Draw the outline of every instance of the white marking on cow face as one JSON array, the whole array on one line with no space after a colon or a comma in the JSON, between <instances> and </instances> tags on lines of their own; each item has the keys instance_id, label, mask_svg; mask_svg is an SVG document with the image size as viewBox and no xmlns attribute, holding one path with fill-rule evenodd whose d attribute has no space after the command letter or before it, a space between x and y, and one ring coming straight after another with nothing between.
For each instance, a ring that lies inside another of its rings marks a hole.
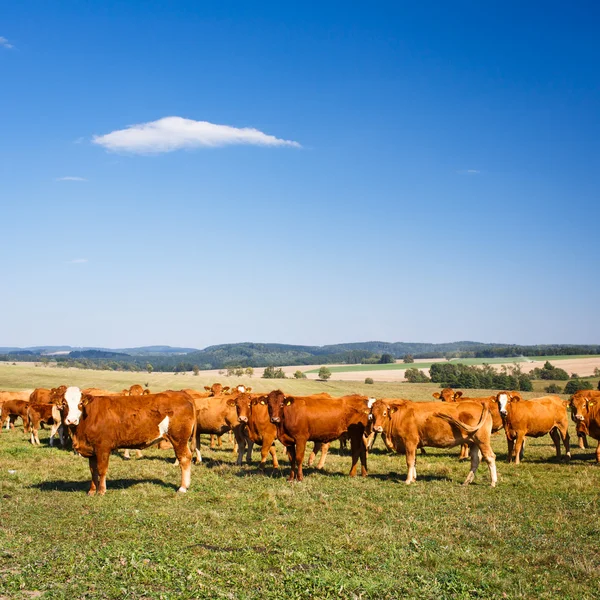
<instances>
[{"instance_id":1,"label":"white marking on cow face","mask_svg":"<svg viewBox=\"0 0 600 600\"><path fill-rule=\"evenodd\" d=\"M509 395L505 393L501 393L498 397L499 407L500 413L504 415L508 414L507 413L507 405L509 400L508 396Z\"/></svg>"},{"instance_id":2,"label":"white marking on cow face","mask_svg":"<svg viewBox=\"0 0 600 600\"><path fill-rule=\"evenodd\" d=\"M372 397L371 397L367 399L369 400L368 401L367 405L369 409L371 409L373 405L376 401L376 398Z\"/></svg>"},{"instance_id":3,"label":"white marking on cow face","mask_svg":"<svg viewBox=\"0 0 600 600\"><path fill-rule=\"evenodd\" d=\"M158 428L159 426L159 432L160 436L161 436L165 435L168 431L169 425L169 417L167 416L159 423Z\"/></svg>"},{"instance_id":4,"label":"white marking on cow face","mask_svg":"<svg viewBox=\"0 0 600 600\"><path fill-rule=\"evenodd\" d=\"M246 389L245 386L241 385L239 385L237 389L238 389L238 392L243 393L245 393Z\"/></svg>"},{"instance_id":5,"label":"white marking on cow face","mask_svg":"<svg viewBox=\"0 0 600 600\"><path fill-rule=\"evenodd\" d=\"M78 425L82 414L82 412L79 406L81 402L81 390L77 387L68 387L64 397L67 404L67 414L65 418L65 425Z\"/></svg>"}]
</instances>

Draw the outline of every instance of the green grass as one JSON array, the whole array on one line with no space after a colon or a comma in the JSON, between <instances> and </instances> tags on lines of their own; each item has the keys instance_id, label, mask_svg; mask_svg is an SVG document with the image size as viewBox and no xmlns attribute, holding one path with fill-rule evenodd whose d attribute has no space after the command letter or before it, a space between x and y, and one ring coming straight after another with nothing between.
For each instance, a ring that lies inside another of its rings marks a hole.
<instances>
[{"instance_id":1,"label":"green grass","mask_svg":"<svg viewBox=\"0 0 600 600\"><path fill-rule=\"evenodd\" d=\"M583 358L596 358L597 355L567 355L563 356L550 356L502 358L478 358L452 359L450 363L470 365L495 364L507 364L537 361L556 361ZM332 373L341 372L370 371L379 370L401 370L409 368L427 369L435 362L424 360L415 363L369 364L363 364L336 366L332 367L325 365ZM306 370L306 373L318 373L319 369Z\"/></svg>"},{"instance_id":2,"label":"green grass","mask_svg":"<svg viewBox=\"0 0 600 600\"><path fill-rule=\"evenodd\" d=\"M0 598L82 598L374 598L465 599L483 598L554 598L590 600L600 596L598 537L600 533L599 496L600 470L591 459L594 450L575 450L571 464L555 462L549 437L528 441L525 462L519 468L505 463L506 444L502 432L493 438L498 459L499 485L491 490L486 468L480 467L475 483L467 489L459 486L469 467L457 461L458 450L430 450L418 459L419 482L409 488L402 483L406 473L404 457L385 453L380 443L369 457L370 477L348 479L349 457L332 450L323 473L307 468L305 482L291 485L269 468L264 476L253 466L235 467L230 446L213 451L203 448L206 463L194 468L190 492L182 497L175 492L179 477L170 452L146 450L142 459L127 461L111 456L106 497L86 497L90 477L86 459L47 446L47 430L41 434L43 447L32 448L20 429L0 433ZM148 379L133 375L69 370L56 380L52 369L19 368L21 386L8 367L0 370L0 389L69 383L123 386ZM318 389L345 394L347 385L389 396L397 394L428 400L436 385L382 384L371 386L349 382L255 381L256 387L280 385L285 389L303 393ZM154 374L149 378L154 387L188 387L202 378Z\"/></svg>"}]
</instances>

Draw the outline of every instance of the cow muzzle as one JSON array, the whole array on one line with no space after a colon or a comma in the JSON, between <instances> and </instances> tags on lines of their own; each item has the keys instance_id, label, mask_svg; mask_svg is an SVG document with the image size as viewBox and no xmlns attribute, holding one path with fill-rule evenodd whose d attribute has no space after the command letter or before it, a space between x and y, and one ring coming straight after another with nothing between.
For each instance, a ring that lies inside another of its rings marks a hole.
<instances>
[{"instance_id":1,"label":"cow muzzle","mask_svg":"<svg viewBox=\"0 0 600 600\"><path fill-rule=\"evenodd\" d=\"M248 422L248 418L244 416L239 416L239 421L243 423L247 423Z\"/></svg>"},{"instance_id":2,"label":"cow muzzle","mask_svg":"<svg viewBox=\"0 0 600 600\"><path fill-rule=\"evenodd\" d=\"M65 425L70 426L76 426L79 424L79 420L78 418L73 420L68 418L66 419L65 420Z\"/></svg>"},{"instance_id":3,"label":"cow muzzle","mask_svg":"<svg viewBox=\"0 0 600 600\"><path fill-rule=\"evenodd\" d=\"M582 415L576 414L575 417L575 419L579 421L583 421L584 420L584 416Z\"/></svg>"},{"instance_id":4,"label":"cow muzzle","mask_svg":"<svg viewBox=\"0 0 600 600\"><path fill-rule=\"evenodd\" d=\"M272 417L271 420L272 423L278 423L280 422L280 418L278 417Z\"/></svg>"},{"instance_id":5,"label":"cow muzzle","mask_svg":"<svg viewBox=\"0 0 600 600\"><path fill-rule=\"evenodd\" d=\"M376 432L381 433L383 432L383 427L381 426L375 426L374 429Z\"/></svg>"}]
</instances>

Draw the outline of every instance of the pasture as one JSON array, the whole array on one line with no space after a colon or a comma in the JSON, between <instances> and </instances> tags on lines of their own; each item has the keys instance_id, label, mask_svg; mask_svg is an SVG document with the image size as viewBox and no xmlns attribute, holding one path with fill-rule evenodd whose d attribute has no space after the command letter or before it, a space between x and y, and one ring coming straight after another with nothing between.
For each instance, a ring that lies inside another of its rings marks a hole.
<instances>
[{"instance_id":1,"label":"pasture","mask_svg":"<svg viewBox=\"0 0 600 600\"><path fill-rule=\"evenodd\" d=\"M21 429L0 432L0 598L420 598L556 598L591 599L600 597L599 510L600 469L593 460L593 450L574 449L571 464L556 461L550 437L528 441L523 465L506 465L506 442L502 431L493 437L499 472L498 488L490 489L487 469L481 465L473 486L461 487L469 465L457 462L458 450L427 450L427 456L418 456L419 482L405 487L406 465L403 456L388 454L379 440L369 459L369 478L347 478L351 457L340 453L334 441L323 473L308 467L303 483L287 484L288 460L282 460L281 474L268 467L264 475L253 466L235 467L230 444L212 451L203 446L204 463L193 468L192 485L187 495L175 494L180 470L173 466L173 451L145 450L143 458L126 461L116 455L111 456L106 497L86 497L90 473L85 459L47 445L48 430L41 432L42 448L31 447ZM134 383L149 383L152 390L200 387L215 380L187 375L119 373L0 365L0 389L21 389L65 383L118 390ZM382 384L218 378L229 385L241 381L263 391L279 387L294 394L327 391L335 395L351 392L429 400L437 385ZM571 425L571 443L577 442Z\"/></svg>"}]
</instances>

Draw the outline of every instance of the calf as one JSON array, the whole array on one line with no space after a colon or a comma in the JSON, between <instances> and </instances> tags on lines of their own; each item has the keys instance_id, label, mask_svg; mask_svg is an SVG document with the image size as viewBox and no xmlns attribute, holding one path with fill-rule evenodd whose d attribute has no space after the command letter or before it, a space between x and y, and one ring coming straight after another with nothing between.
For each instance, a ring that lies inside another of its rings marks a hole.
<instances>
[{"instance_id":1,"label":"calf","mask_svg":"<svg viewBox=\"0 0 600 600\"><path fill-rule=\"evenodd\" d=\"M225 395L206 397L202 394L195 395L192 390L187 391L193 399L197 421L194 450L196 455L196 462L201 462L200 439L201 434L210 434L221 435L229 431L233 431L238 450L237 464L241 466L244 453L246 450L246 461L251 463L251 455L253 443L245 433L245 424L240 423L235 406L235 396Z\"/></svg>"},{"instance_id":2,"label":"calf","mask_svg":"<svg viewBox=\"0 0 600 600\"><path fill-rule=\"evenodd\" d=\"M78 387L68 387L62 399L63 421L70 429L74 449L89 460L92 481L88 494L104 495L106 491L106 477L111 450L119 448L146 448L165 438L172 444L181 470L181 482L178 492L186 492L189 487L191 478L191 455L188 442L195 432L196 417L193 401L186 393L169 391L144 397L98 396L83 396Z\"/></svg>"},{"instance_id":3,"label":"calf","mask_svg":"<svg viewBox=\"0 0 600 600\"><path fill-rule=\"evenodd\" d=\"M268 409L271 420L277 427L278 439L287 449L291 464L290 481L303 479L302 466L306 445L309 440L327 443L339 438L343 433L347 433L351 443L352 464L349 476L355 476L359 457L361 462L361 475L367 476L367 459L366 446L363 439L368 425L370 412L367 397L354 395L337 398L325 398L317 396L298 397L285 395L281 390L275 390L268 395Z\"/></svg>"},{"instance_id":4,"label":"calf","mask_svg":"<svg viewBox=\"0 0 600 600\"><path fill-rule=\"evenodd\" d=\"M519 465L521 458L521 451L525 437L540 437L549 433L556 447L556 456L560 458L561 452L560 443L563 442L567 458L571 457L569 443L568 422L566 403L557 396L547 396L524 401L518 393L504 391L497 394L496 399L503 422L507 440L508 452L508 461L512 462L514 452L515 463Z\"/></svg>"},{"instance_id":5,"label":"calf","mask_svg":"<svg viewBox=\"0 0 600 600\"><path fill-rule=\"evenodd\" d=\"M0 429L6 422L6 429L13 428L16 420L21 417L23 421L23 426L26 433L29 431L29 421L28 412L29 402L24 400L5 400L0 407Z\"/></svg>"},{"instance_id":6,"label":"calf","mask_svg":"<svg viewBox=\"0 0 600 600\"><path fill-rule=\"evenodd\" d=\"M575 393L570 400L571 415L573 420L577 425L577 432L581 431L582 435L589 435L598 441L598 445L596 449L596 462L600 462L600 392L587 390L582 390Z\"/></svg>"},{"instance_id":7,"label":"calf","mask_svg":"<svg viewBox=\"0 0 600 600\"><path fill-rule=\"evenodd\" d=\"M60 411L57 405L53 403L49 403L41 404L39 403L28 406L28 417L30 424L30 441L32 445L41 445L38 435L38 432L41 424L46 424L51 426L49 442L52 447L54 442L54 437L58 431L61 446L64 447L64 441Z\"/></svg>"},{"instance_id":8,"label":"calf","mask_svg":"<svg viewBox=\"0 0 600 600\"><path fill-rule=\"evenodd\" d=\"M416 481L416 451L419 445L443 448L451 447L466 443L470 445L471 469L463 484L467 485L472 482L480 461L480 451L489 469L492 488L497 484L495 457L491 444L492 418L487 407L477 402L448 403L444 402L432 402L422 403L402 400L392 403L379 400L372 405L373 428L378 432L385 432L397 453L405 453L408 470L406 485Z\"/></svg>"}]
</instances>

